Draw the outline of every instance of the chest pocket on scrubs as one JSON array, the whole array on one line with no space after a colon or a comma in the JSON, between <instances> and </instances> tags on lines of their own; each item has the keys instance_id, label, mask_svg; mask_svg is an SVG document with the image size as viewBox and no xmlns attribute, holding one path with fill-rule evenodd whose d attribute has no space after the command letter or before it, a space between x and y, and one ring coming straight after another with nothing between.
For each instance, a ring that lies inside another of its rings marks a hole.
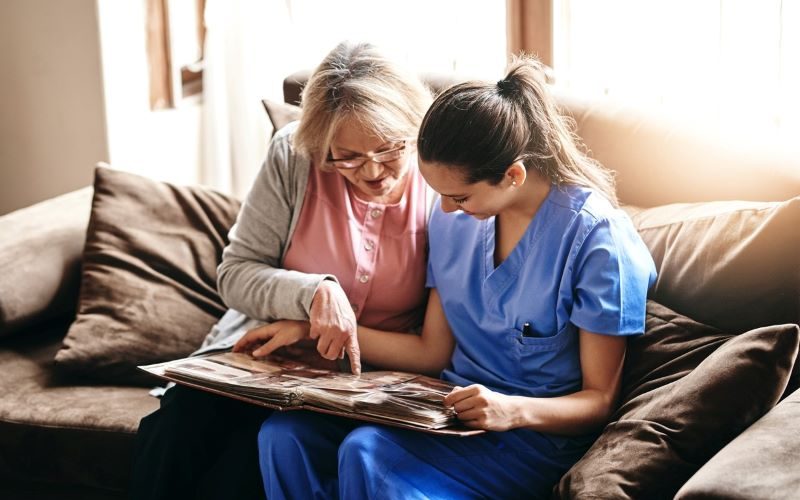
<instances>
[{"instance_id":1,"label":"chest pocket on scrubs","mask_svg":"<svg viewBox=\"0 0 800 500\"><path fill-rule=\"evenodd\" d=\"M515 328L512 330L516 336L517 344L521 346L520 348L524 350L535 351L545 351L557 349L569 340L569 323L553 336L544 336L533 328L530 336L525 336L522 330Z\"/></svg>"},{"instance_id":2,"label":"chest pocket on scrubs","mask_svg":"<svg viewBox=\"0 0 800 500\"><path fill-rule=\"evenodd\" d=\"M581 376L579 357L578 334L577 330L571 323L567 323L556 335L547 337L535 336L523 336L522 331L516 328L511 330L514 340L513 344L517 358L518 378L533 396L548 396L557 395L573 392L579 388Z\"/></svg>"}]
</instances>

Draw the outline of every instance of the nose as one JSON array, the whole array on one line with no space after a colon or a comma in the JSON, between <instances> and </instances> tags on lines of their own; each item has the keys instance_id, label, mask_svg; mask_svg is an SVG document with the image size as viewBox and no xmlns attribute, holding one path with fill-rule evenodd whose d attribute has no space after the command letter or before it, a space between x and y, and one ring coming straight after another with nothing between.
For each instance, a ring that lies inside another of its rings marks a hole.
<instances>
[{"instance_id":1,"label":"nose","mask_svg":"<svg viewBox=\"0 0 800 500\"><path fill-rule=\"evenodd\" d=\"M369 159L365 163L361 168L361 173L363 177L369 180L373 180L379 177L383 170L383 164Z\"/></svg>"},{"instance_id":2,"label":"nose","mask_svg":"<svg viewBox=\"0 0 800 500\"><path fill-rule=\"evenodd\" d=\"M441 206L442 210L446 213L450 213L459 210L459 206L448 197L441 197Z\"/></svg>"}]
</instances>

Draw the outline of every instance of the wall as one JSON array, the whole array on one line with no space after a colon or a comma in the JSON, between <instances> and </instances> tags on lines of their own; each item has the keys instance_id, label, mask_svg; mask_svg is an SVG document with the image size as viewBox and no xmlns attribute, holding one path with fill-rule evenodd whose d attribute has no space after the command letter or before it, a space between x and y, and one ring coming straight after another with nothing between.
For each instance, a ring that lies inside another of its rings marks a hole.
<instances>
[{"instance_id":1,"label":"wall","mask_svg":"<svg viewBox=\"0 0 800 500\"><path fill-rule=\"evenodd\" d=\"M181 102L175 110L151 111L149 107L149 85L146 52L145 0L0 0L0 183L0 215L90 184L95 164L99 161L109 162L113 167L157 179L186 184L197 182L199 171L202 104L198 98Z\"/></svg>"},{"instance_id":2,"label":"wall","mask_svg":"<svg viewBox=\"0 0 800 500\"><path fill-rule=\"evenodd\" d=\"M1 0L0 5L0 152L0 214L91 184L94 165L97 161L109 159L106 135L106 128L96 7L95 0Z\"/></svg>"}]
</instances>

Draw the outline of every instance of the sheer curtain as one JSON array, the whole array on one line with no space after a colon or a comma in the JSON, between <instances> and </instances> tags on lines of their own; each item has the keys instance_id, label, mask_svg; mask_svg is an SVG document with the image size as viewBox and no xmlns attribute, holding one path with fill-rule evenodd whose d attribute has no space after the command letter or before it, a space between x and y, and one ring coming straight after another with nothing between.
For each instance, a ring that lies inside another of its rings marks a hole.
<instances>
[{"instance_id":1,"label":"sheer curtain","mask_svg":"<svg viewBox=\"0 0 800 500\"><path fill-rule=\"evenodd\" d=\"M287 3L278 1L226 0L207 0L205 16L206 31L203 103L200 182L224 192L242 196L246 193L262 162L267 147L268 121L258 102L263 98L282 99L282 79L292 68L290 54L284 49L290 37L290 17Z\"/></svg>"},{"instance_id":2,"label":"sheer curtain","mask_svg":"<svg viewBox=\"0 0 800 500\"><path fill-rule=\"evenodd\" d=\"M554 0L554 64L558 85L586 95L603 96L639 105L656 107L666 111L691 115L715 125L723 132L739 131L789 139L800 131L800 46L800 0L673 0L669 1L615 0Z\"/></svg>"},{"instance_id":3,"label":"sheer curtain","mask_svg":"<svg viewBox=\"0 0 800 500\"><path fill-rule=\"evenodd\" d=\"M270 129L259 99L282 100L282 80L287 74L299 69L313 68L339 41L346 39L371 42L380 46L387 54L419 72L454 72L467 76L496 79L500 77L506 61L505 3L498 0L408 0L401 2L380 0L207 0L205 18L207 30L205 52L202 160L201 183L241 196L246 193L263 159Z\"/></svg>"}]
</instances>

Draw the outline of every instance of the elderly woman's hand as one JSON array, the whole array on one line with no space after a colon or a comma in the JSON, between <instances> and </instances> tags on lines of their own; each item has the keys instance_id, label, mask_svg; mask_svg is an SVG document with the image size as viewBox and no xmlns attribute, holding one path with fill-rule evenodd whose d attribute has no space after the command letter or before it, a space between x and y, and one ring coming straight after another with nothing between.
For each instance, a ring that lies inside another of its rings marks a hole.
<instances>
[{"instance_id":1,"label":"elderly woman's hand","mask_svg":"<svg viewBox=\"0 0 800 500\"><path fill-rule=\"evenodd\" d=\"M360 352L357 336L357 322L349 301L345 293L337 282L326 280L321 283L314 296L310 310L310 337L319 339L317 345L318 352L326 359L342 358L346 350L348 355L352 373L357 375L361 373Z\"/></svg>"},{"instance_id":2,"label":"elderly woman's hand","mask_svg":"<svg viewBox=\"0 0 800 500\"><path fill-rule=\"evenodd\" d=\"M252 351L252 355L258 357L266 356L270 354L281 347L288 346L309 337L309 322L305 321L281 320L255 328L246 332L244 336L236 342L233 348L233 352L245 352Z\"/></svg>"}]
</instances>

